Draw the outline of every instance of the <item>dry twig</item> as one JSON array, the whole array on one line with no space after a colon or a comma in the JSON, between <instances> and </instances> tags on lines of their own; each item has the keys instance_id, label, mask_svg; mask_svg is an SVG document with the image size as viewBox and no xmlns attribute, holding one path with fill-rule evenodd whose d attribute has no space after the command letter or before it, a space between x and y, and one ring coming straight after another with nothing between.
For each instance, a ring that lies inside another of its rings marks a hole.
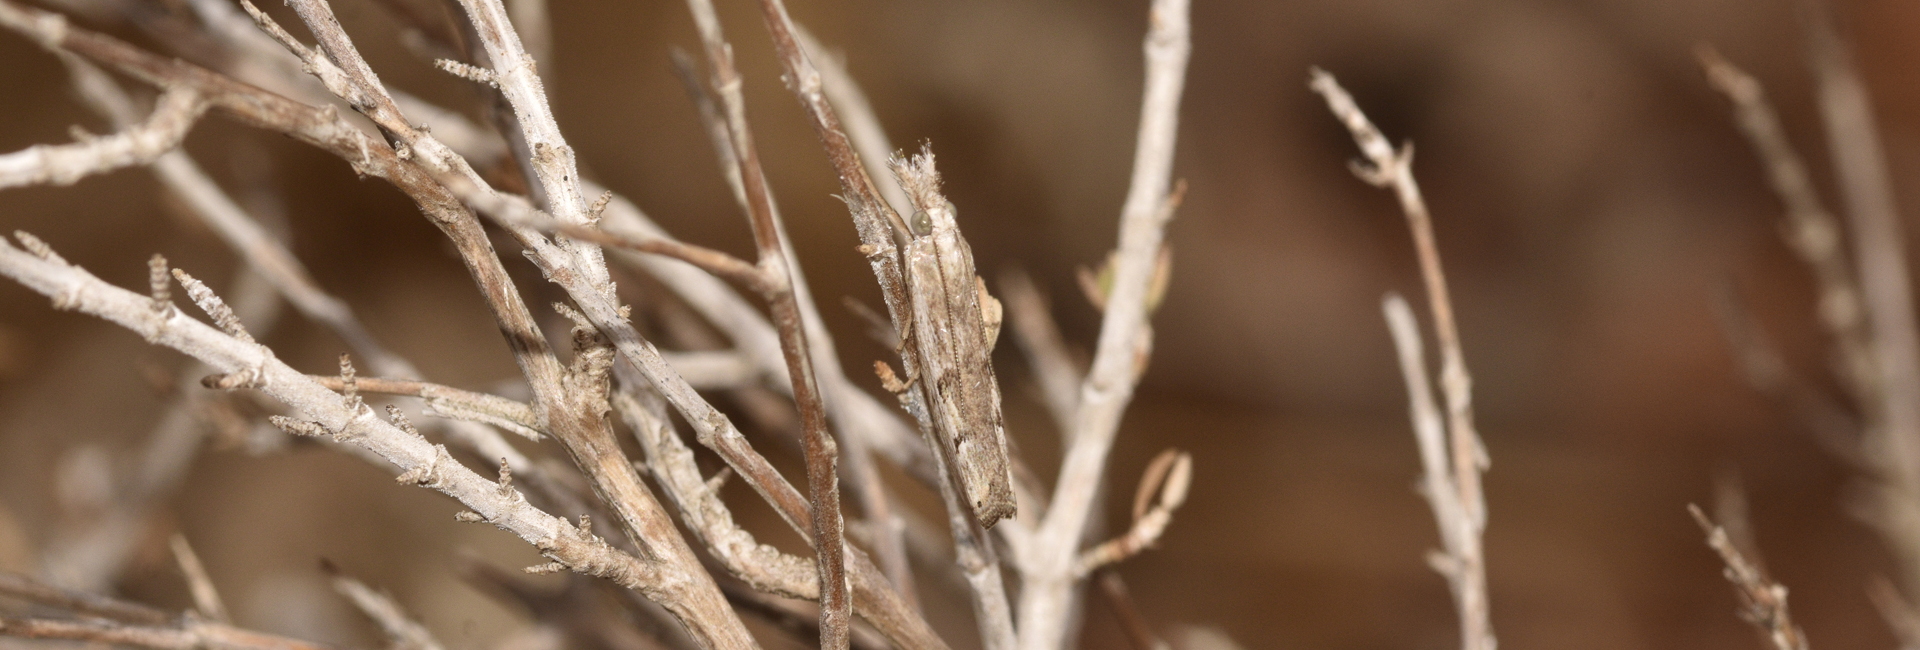
<instances>
[{"instance_id":1,"label":"dry twig","mask_svg":"<svg viewBox=\"0 0 1920 650\"><path fill-rule=\"evenodd\" d=\"M1430 563L1450 581L1460 620L1464 650L1493 650L1496 644L1490 623L1482 541L1487 515L1479 475L1488 467L1487 455L1474 427L1469 376L1457 326L1428 211L1411 170L1412 148L1409 144L1396 151L1329 73L1313 69L1311 88L1325 98L1332 113L1348 128L1367 160L1354 163L1353 170L1363 181L1394 190L1412 233L1441 354L1440 388L1445 398L1445 424L1432 400L1417 321L1403 299L1390 293L1384 306L1408 388L1414 426L1425 469L1425 495L1432 504L1446 553L1429 557Z\"/></svg>"},{"instance_id":2,"label":"dry twig","mask_svg":"<svg viewBox=\"0 0 1920 650\"><path fill-rule=\"evenodd\" d=\"M1740 616L1754 625L1776 650L1807 650L1808 644L1803 632L1793 624L1787 604L1787 589L1767 577L1762 569L1748 560L1730 539L1725 529L1715 524L1696 506L1689 504L1689 512L1707 535L1707 544L1719 554L1726 565L1725 576L1733 585L1742 602Z\"/></svg>"},{"instance_id":3,"label":"dry twig","mask_svg":"<svg viewBox=\"0 0 1920 650\"><path fill-rule=\"evenodd\" d=\"M107 136L88 136L80 142L66 145L37 145L21 151L0 155L0 189L37 184L69 185L86 176L150 162L175 149L207 107L198 94L188 89L176 89L164 93L146 122L124 128L121 132Z\"/></svg>"}]
</instances>

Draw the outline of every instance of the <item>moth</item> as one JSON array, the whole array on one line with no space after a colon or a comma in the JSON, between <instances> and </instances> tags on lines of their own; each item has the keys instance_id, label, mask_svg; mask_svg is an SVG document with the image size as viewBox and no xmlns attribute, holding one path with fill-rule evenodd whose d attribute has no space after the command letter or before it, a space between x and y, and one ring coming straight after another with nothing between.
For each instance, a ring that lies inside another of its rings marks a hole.
<instances>
[{"instance_id":1,"label":"moth","mask_svg":"<svg viewBox=\"0 0 1920 650\"><path fill-rule=\"evenodd\" d=\"M917 381L923 387L930 418L949 465L978 521L987 528L1016 511L1008 449L1001 409L1001 397L990 358L1002 318L1002 308L977 274L970 248L958 230L955 206L942 195L930 151L908 158L894 157L888 163L914 203L915 212L903 223L894 224L907 235L903 263L913 320L901 343L918 351L919 368L907 367L907 382L889 381L896 393Z\"/></svg>"}]
</instances>

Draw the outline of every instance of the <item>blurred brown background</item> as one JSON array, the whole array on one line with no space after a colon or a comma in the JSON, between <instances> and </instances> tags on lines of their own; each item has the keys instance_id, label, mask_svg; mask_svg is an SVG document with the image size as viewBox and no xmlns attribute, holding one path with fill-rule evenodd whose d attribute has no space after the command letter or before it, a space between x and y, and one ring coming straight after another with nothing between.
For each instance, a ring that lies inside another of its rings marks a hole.
<instances>
[{"instance_id":1,"label":"blurred brown background","mask_svg":"<svg viewBox=\"0 0 1920 650\"><path fill-rule=\"evenodd\" d=\"M1876 539L1844 512L1848 476L1778 407L1744 387L1716 325L1711 294L1731 282L1804 374L1827 367L1807 275L1777 237L1779 211L1721 99L1707 90L1690 48L1707 41L1765 81L1796 144L1831 188L1797 23L1786 0L1194 2L1193 50L1176 173L1192 186L1172 232L1175 280L1157 319L1155 356L1110 466L1117 493L1129 494L1147 458L1169 445L1194 451L1197 483L1161 547L1121 569L1156 625L1215 624L1250 648L1451 648L1458 640L1447 590L1421 558L1437 541L1430 513L1412 489L1418 465L1378 300L1390 290L1422 300L1404 224L1391 198L1347 173L1354 145L1304 85L1310 64L1335 72L1392 139L1412 139L1457 301L1483 434L1490 449L1488 548L1494 624L1504 648L1758 648L1683 505L1709 500L1714 473L1737 467L1749 491L1758 538L1816 647L1885 648L1894 644L1865 597L1865 584L1890 566ZM795 16L844 53L899 147L931 141L983 272L1021 266L1048 288L1069 340L1090 343L1098 322L1071 280L1112 246L1138 116L1143 0L857 0L793 3ZM361 461L314 449L261 457L219 448L202 457L121 590L174 607L187 602L163 541L176 528L193 540L242 624L367 648L378 637L324 587L320 556L394 593L458 650L486 648L519 617L456 581L449 549L468 548L510 566L535 560L524 544L490 528L453 524L449 499L393 483ZM318 152L213 117L196 129L188 148L225 182L266 175L286 213L296 250L323 285L349 299L377 336L443 383L483 389L514 375L512 362L455 258L397 192ZM690 106L667 64L668 48L696 46L684 5L673 2L553 2L557 56L542 64L559 118L586 169L686 239L744 253L749 242ZM55 472L89 445L116 458L137 447L168 398L148 385L143 368L179 369L180 357L0 282L0 536L0 566L27 571L63 510ZM837 298L879 302L824 157L778 74L751 2L721 5L745 72L750 113L783 210L851 369L883 355ZM139 288L153 251L223 287L236 261L206 230L179 215L146 172L131 169L69 187L0 193L0 226L31 231L108 281ZM1836 7L1871 87L1903 206L1920 205L1920 5L1892 0L1843 0ZM18 35L0 35L0 151L65 140L69 123L105 130L72 99L57 63ZM404 50L386 13L365 0L335 4L387 83L466 108L477 94ZM1050 477L1058 450L1015 348L1002 346L1013 428L1034 467ZM330 373L339 341L291 314L268 341L295 366ZM1110 612L1089 607L1085 647L1124 647ZM521 284L536 305L557 295L529 272ZM965 637L964 607L939 622Z\"/></svg>"}]
</instances>

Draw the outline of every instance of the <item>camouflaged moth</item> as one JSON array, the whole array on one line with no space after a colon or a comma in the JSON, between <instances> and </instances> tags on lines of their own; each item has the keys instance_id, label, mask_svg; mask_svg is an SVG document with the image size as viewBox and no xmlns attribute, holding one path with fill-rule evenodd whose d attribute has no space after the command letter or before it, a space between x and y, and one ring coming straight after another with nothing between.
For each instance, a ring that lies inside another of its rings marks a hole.
<instances>
[{"instance_id":1,"label":"camouflaged moth","mask_svg":"<svg viewBox=\"0 0 1920 650\"><path fill-rule=\"evenodd\" d=\"M1001 306L988 292L977 274L970 248L957 227L955 206L939 193L939 178L929 151L909 158L896 157L888 162L913 202L915 211L903 226L908 237L903 263L912 311L912 323L901 344L917 350L920 368L908 368L906 385L894 380L896 390L918 381L924 389L932 422L947 461L978 521L986 527L1015 513L1010 463L1001 410L1001 397L990 359L1001 321Z\"/></svg>"}]
</instances>

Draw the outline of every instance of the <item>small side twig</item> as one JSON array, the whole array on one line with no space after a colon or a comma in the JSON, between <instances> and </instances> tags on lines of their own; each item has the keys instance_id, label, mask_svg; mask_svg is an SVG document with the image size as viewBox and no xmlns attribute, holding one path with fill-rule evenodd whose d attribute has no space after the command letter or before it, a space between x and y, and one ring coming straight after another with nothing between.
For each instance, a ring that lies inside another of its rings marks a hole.
<instances>
[{"instance_id":1,"label":"small side twig","mask_svg":"<svg viewBox=\"0 0 1920 650\"><path fill-rule=\"evenodd\" d=\"M1154 546L1171 522L1172 513L1185 502L1191 480L1191 455L1170 449L1164 451L1150 463L1138 488L1134 509L1134 522L1125 534L1082 552L1076 564L1076 575L1084 578L1100 568L1119 562Z\"/></svg>"},{"instance_id":2,"label":"small side twig","mask_svg":"<svg viewBox=\"0 0 1920 650\"><path fill-rule=\"evenodd\" d=\"M183 534L177 533L170 538L170 547L181 570L186 579L197 612L210 620L222 623L231 623L223 601L200 560Z\"/></svg>"},{"instance_id":3,"label":"small side twig","mask_svg":"<svg viewBox=\"0 0 1920 650\"><path fill-rule=\"evenodd\" d=\"M176 89L164 93L145 123L131 126L113 135L95 137L78 143L63 145L36 145L20 151L0 155L0 189L39 184L69 185L84 177L129 166L149 163L177 147L208 106L198 94L189 89Z\"/></svg>"},{"instance_id":4,"label":"small side twig","mask_svg":"<svg viewBox=\"0 0 1920 650\"><path fill-rule=\"evenodd\" d=\"M1719 554L1726 566L1724 575L1733 585L1742 602L1740 616L1754 625L1776 650L1807 650L1809 646L1803 632L1793 624L1787 604L1787 589L1766 576L1765 572L1747 559L1730 539L1726 531L1707 517L1698 506L1688 504L1689 512L1707 535L1707 544Z\"/></svg>"},{"instance_id":5,"label":"small side twig","mask_svg":"<svg viewBox=\"0 0 1920 650\"><path fill-rule=\"evenodd\" d=\"M375 590L355 578L336 572L332 580L334 588L377 624L387 635L390 643L389 650L444 650L444 645L440 643L424 625L415 620L389 595Z\"/></svg>"}]
</instances>

